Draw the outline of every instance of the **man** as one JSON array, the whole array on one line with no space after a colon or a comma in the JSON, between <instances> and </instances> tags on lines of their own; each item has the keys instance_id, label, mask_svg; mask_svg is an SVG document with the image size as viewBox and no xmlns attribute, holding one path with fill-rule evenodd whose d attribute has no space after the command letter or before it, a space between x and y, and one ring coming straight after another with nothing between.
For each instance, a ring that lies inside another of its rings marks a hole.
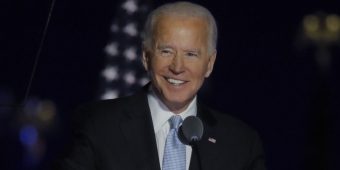
<instances>
[{"instance_id":1,"label":"man","mask_svg":"<svg viewBox=\"0 0 340 170\"><path fill-rule=\"evenodd\" d=\"M196 96L204 81L212 72L216 56L217 30L215 20L209 11L203 7L189 2L177 2L163 5L152 12L147 19L143 44L143 56L142 61L151 78L151 83L138 93L128 97L98 102L85 107L79 111L79 116L73 132L75 139L71 152L67 155L59 165L59 169L104 170L108 169L115 170L143 169L148 170L172 169L193 170L199 169L210 170L224 169L229 170L261 170L265 169L262 149L260 140L256 132L240 121L229 116L212 110L199 103ZM197 116L202 120L204 127L203 137L197 144L197 150L179 142L177 137L178 124L188 116ZM172 125L175 118L177 125Z\"/></svg>"}]
</instances>

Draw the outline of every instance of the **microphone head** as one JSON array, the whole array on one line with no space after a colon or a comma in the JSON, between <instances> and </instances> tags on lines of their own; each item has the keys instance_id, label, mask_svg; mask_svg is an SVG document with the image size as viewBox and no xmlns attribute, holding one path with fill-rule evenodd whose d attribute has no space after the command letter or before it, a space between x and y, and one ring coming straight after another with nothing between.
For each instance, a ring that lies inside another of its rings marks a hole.
<instances>
[{"instance_id":1,"label":"microphone head","mask_svg":"<svg viewBox=\"0 0 340 170\"><path fill-rule=\"evenodd\" d=\"M183 122L178 131L178 136L181 142L186 145L192 145L200 140L201 140L203 133L204 130L202 121L197 117L195 116L188 116Z\"/></svg>"}]
</instances>

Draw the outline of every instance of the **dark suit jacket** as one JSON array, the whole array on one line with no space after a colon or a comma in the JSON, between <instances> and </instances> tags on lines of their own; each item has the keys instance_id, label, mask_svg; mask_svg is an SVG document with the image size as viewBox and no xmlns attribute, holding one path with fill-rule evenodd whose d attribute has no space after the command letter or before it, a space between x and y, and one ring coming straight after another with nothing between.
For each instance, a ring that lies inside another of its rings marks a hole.
<instances>
[{"instance_id":1,"label":"dark suit jacket","mask_svg":"<svg viewBox=\"0 0 340 170\"><path fill-rule=\"evenodd\" d=\"M84 107L78 111L77 121L74 124L74 128L73 132L74 140L72 148L67 156L61 160L55 168L65 170L160 170L159 160L152 121L147 99L146 89L132 96L123 98L98 102ZM202 170L265 170L264 159L260 138L257 133L249 127L240 121L229 116L209 109L201 104L198 104L198 115L204 123L204 133L202 139L197 146L198 149L193 151L190 166L190 170L199 170L198 151L201 159Z\"/></svg>"}]
</instances>

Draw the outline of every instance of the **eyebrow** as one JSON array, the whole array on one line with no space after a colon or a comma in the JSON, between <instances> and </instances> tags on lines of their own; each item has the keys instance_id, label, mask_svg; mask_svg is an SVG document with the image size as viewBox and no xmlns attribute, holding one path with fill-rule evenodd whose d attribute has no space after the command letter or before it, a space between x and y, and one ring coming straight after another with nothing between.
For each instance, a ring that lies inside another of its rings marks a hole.
<instances>
[{"instance_id":1,"label":"eyebrow","mask_svg":"<svg viewBox=\"0 0 340 170\"><path fill-rule=\"evenodd\" d=\"M187 52L191 52L199 54L202 52L198 49L187 49L183 51Z\"/></svg>"},{"instance_id":2,"label":"eyebrow","mask_svg":"<svg viewBox=\"0 0 340 170\"><path fill-rule=\"evenodd\" d=\"M174 47L170 45L164 44L160 44L155 48L159 50L162 49L168 49L166 48L174 49ZM199 54L201 54L201 50L196 48L191 49L189 48L187 49L183 49L184 52L191 52Z\"/></svg>"},{"instance_id":3,"label":"eyebrow","mask_svg":"<svg viewBox=\"0 0 340 170\"><path fill-rule=\"evenodd\" d=\"M174 48L172 46L168 45L159 45L158 44L157 49L159 49L172 48Z\"/></svg>"}]
</instances>

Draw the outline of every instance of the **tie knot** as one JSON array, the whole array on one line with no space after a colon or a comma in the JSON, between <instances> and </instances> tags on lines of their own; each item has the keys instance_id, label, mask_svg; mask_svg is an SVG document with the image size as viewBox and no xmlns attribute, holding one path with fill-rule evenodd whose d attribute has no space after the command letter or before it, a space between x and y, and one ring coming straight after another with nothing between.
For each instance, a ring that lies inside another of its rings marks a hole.
<instances>
[{"instance_id":1,"label":"tie knot","mask_svg":"<svg viewBox=\"0 0 340 170\"><path fill-rule=\"evenodd\" d=\"M170 121L170 129L177 129L178 128L180 123L182 122L182 120L181 116L177 115L174 116L173 116L169 119Z\"/></svg>"}]
</instances>

